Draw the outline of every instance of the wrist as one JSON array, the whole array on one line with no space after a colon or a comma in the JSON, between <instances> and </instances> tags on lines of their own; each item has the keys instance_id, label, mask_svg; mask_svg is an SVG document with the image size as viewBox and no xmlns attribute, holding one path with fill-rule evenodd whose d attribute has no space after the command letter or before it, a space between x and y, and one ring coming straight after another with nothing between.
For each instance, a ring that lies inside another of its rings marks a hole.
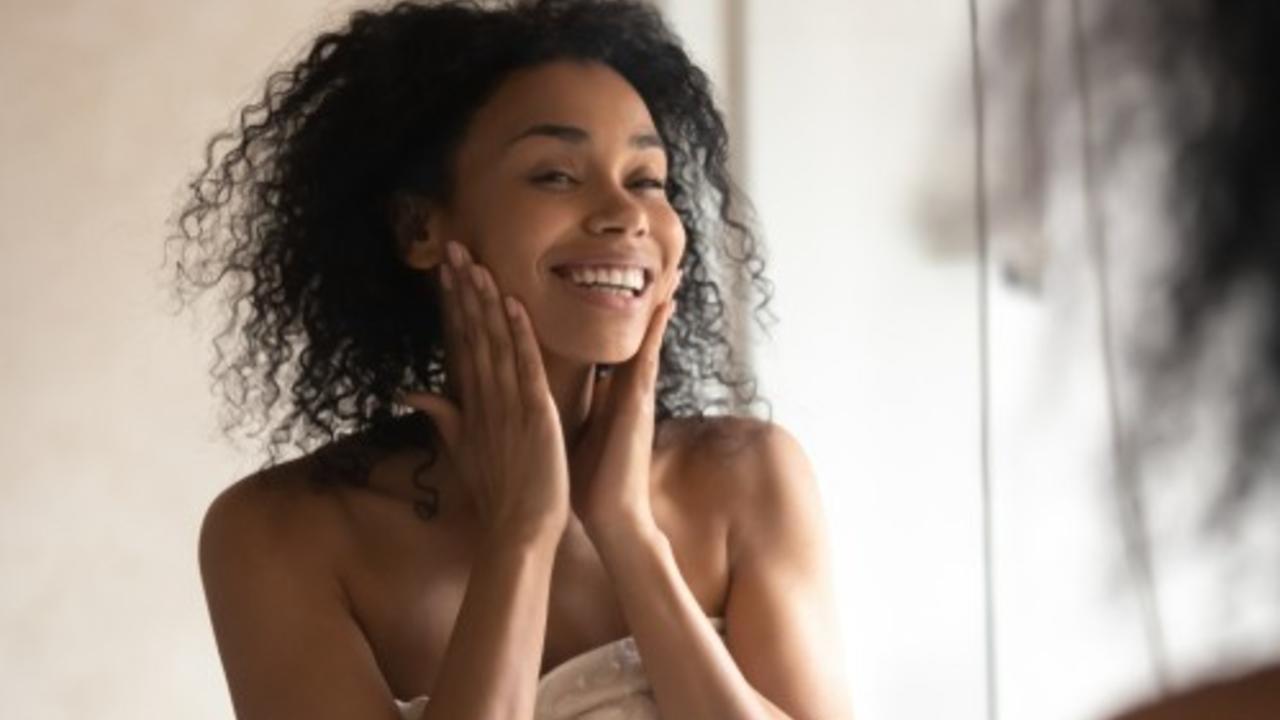
<instances>
[{"instance_id":1,"label":"wrist","mask_svg":"<svg viewBox=\"0 0 1280 720\"><path fill-rule=\"evenodd\" d=\"M651 513L626 512L614 514L609 516L588 521L584 519L583 524L586 533L601 553L606 553L619 546L634 546L638 544L666 541L666 537L657 524Z\"/></svg>"},{"instance_id":2,"label":"wrist","mask_svg":"<svg viewBox=\"0 0 1280 720\"><path fill-rule=\"evenodd\" d=\"M482 543L485 547L510 549L516 551L530 551L534 552L549 551L553 552L558 546L565 530L566 522L549 519L547 521L528 525L502 524L487 531L482 538Z\"/></svg>"}]
</instances>

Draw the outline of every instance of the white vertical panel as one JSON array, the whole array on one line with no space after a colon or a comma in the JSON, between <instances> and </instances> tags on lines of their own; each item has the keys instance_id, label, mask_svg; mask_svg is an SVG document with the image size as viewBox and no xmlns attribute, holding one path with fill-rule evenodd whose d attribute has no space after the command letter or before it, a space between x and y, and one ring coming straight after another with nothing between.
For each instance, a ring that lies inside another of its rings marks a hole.
<instances>
[{"instance_id":1,"label":"white vertical panel","mask_svg":"<svg viewBox=\"0 0 1280 720\"><path fill-rule=\"evenodd\" d=\"M852 689L857 711L865 718L979 718L983 708L979 510L977 477L974 276L971 266L937 264L927 258L909 207L922 162L968 168L970 153L967 105L946 102L945 93L963 55L967 15L961 2L886 3L869 0L809 0L797 3L750 3L748 112L751 183L772 254L769 270L777 283L775 339L758 354L765 390L774 402L778 419L805 441L819 474L837 549ZM924 158L922 145L940 112L953 119L955 134L945 151Z\"/></svg>"}]
</instances>

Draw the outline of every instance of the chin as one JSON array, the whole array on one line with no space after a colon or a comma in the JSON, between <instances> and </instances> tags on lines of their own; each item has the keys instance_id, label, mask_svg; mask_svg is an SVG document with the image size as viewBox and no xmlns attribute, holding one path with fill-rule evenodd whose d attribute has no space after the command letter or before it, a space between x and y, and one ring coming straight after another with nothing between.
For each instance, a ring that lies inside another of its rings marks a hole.
<instances>
[{"instance_id":1,"label":"chin","mask_svg":"<svg viewBox=\"0 0 1280 720\"><path fill-rule=\"evenodd\" d=\"M608 339L599 337L591 338L579 336L575 342L559 343L555 345L548 345L545 350L571 362L586 364L601 364L614 365L627 362L635 356L641 344L640 339L624 338Z\"/></svg>"},{"instance_id":2,"label":"chin","mask_svg":"<svg viewBox=\"0 0 1280 720\"><path fill-rule=\"evenodd\" d=\"M573 358L584 363L610 365L619 365L631 360L636 354L638 347L630 348L603 348L598 346Z\"/></svg>"}]
</instances>

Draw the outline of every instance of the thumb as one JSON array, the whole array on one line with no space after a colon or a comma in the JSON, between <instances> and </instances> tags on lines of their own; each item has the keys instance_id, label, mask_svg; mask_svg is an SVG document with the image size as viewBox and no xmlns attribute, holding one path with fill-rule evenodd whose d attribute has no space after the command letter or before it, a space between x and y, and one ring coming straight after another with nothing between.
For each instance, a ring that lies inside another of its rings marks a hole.
<instances>
[{"instance_id":1,"label":"thumb","mask_svg":"<svg viewBox=\"0 0 1280 720\"><path fill-rule=\"evenodd\" d=\"M460 434L461 420L460 412L456 405L449 399L437 394L425 392L409 392L399 394L398 398L401 403L422 412L430 417L447 448L451 450L455 447Z\"/></svg>"}]
</instances>

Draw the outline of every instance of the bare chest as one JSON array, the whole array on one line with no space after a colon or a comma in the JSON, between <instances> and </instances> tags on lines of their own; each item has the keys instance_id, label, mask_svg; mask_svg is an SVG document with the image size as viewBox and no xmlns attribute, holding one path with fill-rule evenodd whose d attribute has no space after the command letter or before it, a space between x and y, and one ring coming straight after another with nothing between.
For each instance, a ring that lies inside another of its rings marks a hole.
<instances>
[{"instance_id":1,"label":"bare chest","mask_svg":"<svg viewBox=\"0 0 1280 720\"><path fill-rule=\"evenodd\" d=\"M476 533L466 520L443 513L427 521L407 503L371 495L350 505L354 528L353 553L343 571L353 611L394 694L403 699L430 693L463 601L472 564ZM541 674L578 654L631 634L604 562L584 534L571 532L558 551L552 573ZM654 517L670 542L683 580L707 616L722 616L728 594L727 523L692 493L680 497L654 496Z\"/></svg>"}]
</instances>

